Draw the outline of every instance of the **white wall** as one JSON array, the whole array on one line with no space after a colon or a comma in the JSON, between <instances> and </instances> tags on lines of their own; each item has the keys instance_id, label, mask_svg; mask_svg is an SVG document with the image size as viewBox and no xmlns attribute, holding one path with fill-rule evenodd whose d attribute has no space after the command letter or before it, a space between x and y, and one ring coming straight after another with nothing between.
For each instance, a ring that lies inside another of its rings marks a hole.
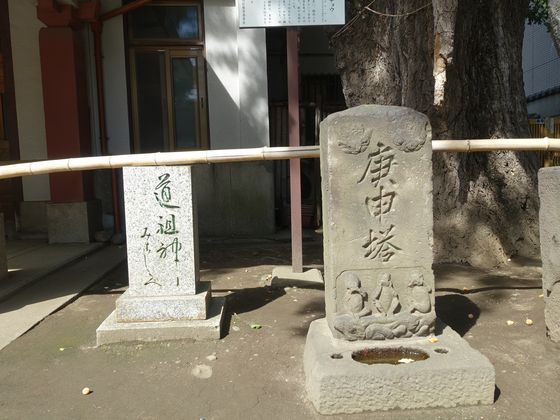
<instances>
[{"instance_id":1,"label":"white wall","mask_svg":"<svg viewBox=\"0 0 560 420\"><path fill-rule=\"evenodd\" d=\"M238 11L235 0L206 0L204 6L206 52L210 134L211 149L247 147L260 147L269 145L267 76L266 59L266 41L264 29L238 29Z\"/></svg>"},{"instance_id":2,"label":"white wall","mask_svg":"<svg viewBox=\"0 0 560 420\"><path fill-rule=\"evenodd\" d=\"M210 148L215 149L250 147L269 146L268 104L265 31L261 29L239 30L238 25L238 11L235 0L205 0L204 5L206 58L210 137ZM274 228L274 198L272 164L261 163L249 164L204 166L196 168L200 232L207 235L255 234L272 232ZM104 24L103 45L106 103L110 153L130 153L130 138L126 64L123 28L123 20L120 16ZM90 93L92 112L92 137L97 142L99 137L95 126L97 119L93 62L93 47L91 35L87 35L89 48ZM120 6L120 0L103 0L103 12Z\"/></svg>"},{"instance_id":3,"label":"white wall","mask_svg":"<svg viewBox=\"0 0 560 420\"><path fill-rule=\"evenodd\" d=\"M43 26L36 16L36 0L9 0L10 31L13 61L13 66L20 151L20 159L25 160L47 159L46 135L40 60L39 37L39 30ZM25 201L50 201L50 189L48 175L23 177L23 193Z\"/></svg>"},{"instance_id":4,"label":"white wall","mask_svg":"<svg viewBox=\"0 0 560 420\"><path fill-rule=\"evenodd\" d=\"M270 145L269 132L266 46L265 29L238 29L238 10L235 0L205 0L204 5L205 31L210 138L211 149L263 147ZM200 167L195 170L199 213L200 230L202 234L219 236L244 234L251 235L270 233L274 231L274 191L272 163L246 163Z\"/></svg>"},{"instance_id":5,"label":"white wall","mask_svg":"<svg viewBox=\"0 0 560 420\"><path fill-rule=\"evenodd\" d=\"M211 149L269 146L269 142L265 31L261 29L238 29L238 12L235 0L206 0L204 4L205 32L210 138ZM110 20L104 24L103 35L103 46L107 123L110 150L113 154L130 152L130 138L126 63L122 16ZM121 5L121 0L108 0L103 2L103 11L113 10ZM88 42L90 51L89 66L90 75L94 75L93 46L90 33ZM96 123L95 101L92 101L92 123ZM90 77L92 97L95 98L95 79ZM92 137L98 141L98 135L96 127Z\"/></svg>"},{"instance_id":6,"label":"white wall","mask_svg":"<svg viewBox=\"0 0 560 420\"><path fill-rule=\"evenodd\" d=\"M129 114L128 106L127 79L123 21L123 16L112 19L104 23L102 40L103 46L103 63L104 73L106 118L108 138L108 146L110 154L127 154L131 152L130 145ZM115 9L122 5L121 0L104 0L102 4L102 12Z\"/></svg>"}]
</instances>

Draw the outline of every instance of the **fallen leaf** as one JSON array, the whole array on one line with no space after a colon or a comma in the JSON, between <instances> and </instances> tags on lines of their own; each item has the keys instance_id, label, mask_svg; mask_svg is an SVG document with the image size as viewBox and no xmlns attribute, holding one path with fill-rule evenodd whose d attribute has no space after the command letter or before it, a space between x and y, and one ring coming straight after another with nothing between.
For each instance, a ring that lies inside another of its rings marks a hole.
<instances>
[{"instance_id":1,"label":"fallen leaf","mask_svg":"<svg viewBox=\"0 0 560 420\"><path fill-rule=\"evenodd\" d=\"M438 338L437 338L433 336L429 337L428 340L432 343L437 343L439 341Z\"/></svg>"}]
</instances>

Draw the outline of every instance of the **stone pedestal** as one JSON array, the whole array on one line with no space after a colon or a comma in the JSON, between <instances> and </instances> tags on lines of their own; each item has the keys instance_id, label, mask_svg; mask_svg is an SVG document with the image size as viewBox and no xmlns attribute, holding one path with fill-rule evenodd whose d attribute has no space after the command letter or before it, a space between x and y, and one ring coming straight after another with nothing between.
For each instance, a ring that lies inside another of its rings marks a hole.
<instances>
[{"instance_id":1,"label":"stone pedestal","mask_svg":"<svg viewBox=\"0 0 560 420\"><path fill-rule=\"evenodd\" d=\"M124 168L124 181L129 289L117 300L115 312L97 329L98 345L118 341L150 341L166 339L219 339L224 303L224 299L212 299L210 284L199 281L198 255L198 240L196 214L193 198L191 167L152 167L148 168Z\"/></svg>"},{"instance_id":2,"label":"stone pedestal","mask_svg":"<svg viewBox=\"0 0 560 420\"><path fill-rule=\"evenodd\" d=\"M539 169L539 186L540 212L539 216L541 251L543 275L543 290L545 305L545 322L548 337L556 343L560 343L560 167L551 167Z\"/></svg>"},{"instance_id":3,"label":"stone pedestal","mask_svg":"<svg viewBox=\"0 0 560 420\"><path fill-rule=\"evenodd\" d=\"M311 328L308 336L304 361L310 398L321 413L348 413L396 408L451 406L462 404L492 403L494 393L494 370L486 358L472 349L458 336L441 336L453 344L453 351L445 360L446 369L437 369L456 390L462 389L466 395L453 391L441 398L425 396L437 390L437 384L428 387L425 377L436 378L437 374L431 372L441 358L433 358L432 352L426 352L427 358L407 365L373 369L348 357L341 364L346 368L330 370L331 364L324 361L325 355L339 353L336 349L356 349L355 343L372 354L387 346L402 350L404 361L407 353L423 353L421 349L431 343L428 338L436 334L433 261L432 168L431 129L426 116L409 109L371 105L359 107L329 116L321 125L321 163L323 194L326 321ZM379 388L397 386L392 377L402 377L419 386L404 387L391 398L364 397L364 388L382 394L387 391ZM484 386L481 392L478 371L484 365ZM343 384L344 400L333 394L342 392L337 384ZM464 353L470 355L466 364L463 357ZM471 373L469 365L476 367Z\"/></svg>"},{"instance_id":4,"label":"stone pedestal","mask_svg":"<svg viewBox=\"0 0 560 420\"><path fill-rule=\"evenodd\" d=\"M93 240L95 232L102 228L102 215L101 204L99 200L91 200L93 201L66 203L51 203L47 204L48 239L50 244L65 243L88 243Z\"/></svg>"},{"instance_id":5,"label":"stone pedestal","mask_svg":"<svg viewBox=\"0 0 560 420\"><path fill-rule=\"evenodd\" d=\"M379 410L453 407L461 405L493 404L495 388L495 373L492 364L449 327L442 324L437 326L438 343L433 343L425 338L413 338L406 340L391 340L373 344L377 350L408 348L424 353L428 358L418 362L394 364L383 363L368 365L354 361L353 355L372 348L372 344L362 341L353 342L334 339L324 318L311 323L304 355L304 361L308 395L320 414L356 413Z\"/></svg>"},{"instance_id":6,"label":"stone pedestal","mask_svg":"<svg viewBox=\"0 0 560 420\"><path fill-rule=\"evenodd\" d=\"M6 244L5 237L4 221L4 217L3 213L0 213L0 280L6 277L8 273L7 262Z\"/></svg>"}]
</instances>

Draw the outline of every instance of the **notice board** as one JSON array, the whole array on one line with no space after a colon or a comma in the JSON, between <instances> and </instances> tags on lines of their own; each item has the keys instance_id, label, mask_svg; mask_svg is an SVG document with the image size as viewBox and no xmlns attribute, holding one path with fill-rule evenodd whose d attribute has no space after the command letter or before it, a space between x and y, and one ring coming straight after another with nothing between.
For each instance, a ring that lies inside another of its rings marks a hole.
<instances>
[{"instance_id":1,"label":"notice board","mask_svg":"<svg viewBox=\"0 0 560 420\"><path fill-rule=\"evenodd\" d=\"M269 27L305 26L326 25L343 25L345 22L345 5L344 0L238 0L240 28Z\"/></svg>"}]
</instances>

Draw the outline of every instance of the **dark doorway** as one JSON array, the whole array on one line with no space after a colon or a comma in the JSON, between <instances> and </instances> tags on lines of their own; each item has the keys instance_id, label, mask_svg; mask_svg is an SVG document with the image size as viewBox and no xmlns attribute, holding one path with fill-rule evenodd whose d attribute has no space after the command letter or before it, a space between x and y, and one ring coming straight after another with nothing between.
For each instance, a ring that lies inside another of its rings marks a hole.
<instances>
[{"instance_id":1,"label":"dark doorway","mask_svg":"<svg viewBox=\"0 0 560 420\"><path fill-rule=\"evenodd\" d=\"M319 134L320 122L331 113L346 109L340 77L336 71L333 53L329 46L328 37L323 27L306 27L300 30L299 52L300 64L300 127L301 145L319 145ZM268 87L270 126L270 146L288 146L287 68L286 45L286 28L270 28L266 30L267 39ZM301 174L302 178L302 207L303 227L312 228L321 226L321 193L319 160L302 160ZM287 227L290 222L289 166L287 161L276 161L275 166L275 202L277 227Z\"/></svg>"}]
</instances>

